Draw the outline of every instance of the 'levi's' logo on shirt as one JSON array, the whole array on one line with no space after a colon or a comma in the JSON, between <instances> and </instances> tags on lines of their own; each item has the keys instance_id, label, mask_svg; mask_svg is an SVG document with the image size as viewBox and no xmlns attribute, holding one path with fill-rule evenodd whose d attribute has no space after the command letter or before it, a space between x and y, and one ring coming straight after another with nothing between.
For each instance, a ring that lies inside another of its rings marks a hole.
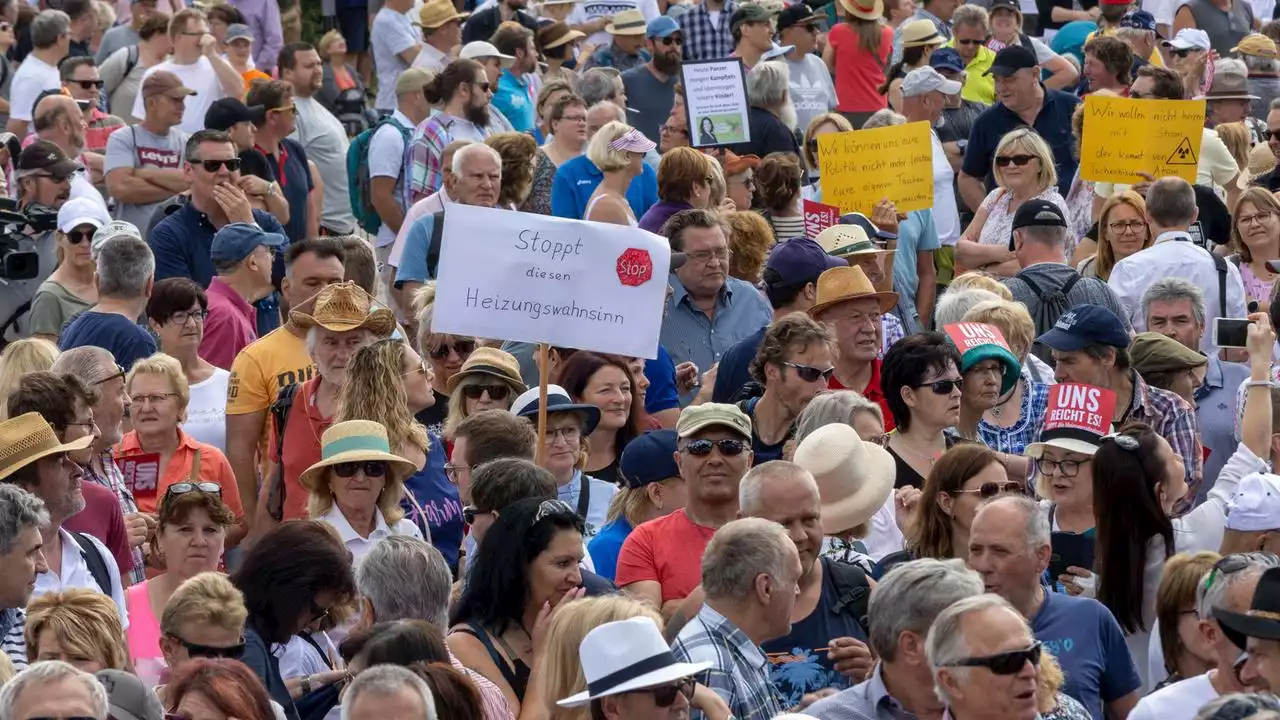
<instances>
[{"instance_id":1,"label":"'levi's' logo on shirt","mask_svg":"<svg viewBox=\"0 0 1280 720\"><path fill-rule=\"evenodd\" d=\"M150 148L138 148L138 157L142 164L164 168L175 168L179 167L179 155L176 151Z\"/></svg>"}]
</instances>

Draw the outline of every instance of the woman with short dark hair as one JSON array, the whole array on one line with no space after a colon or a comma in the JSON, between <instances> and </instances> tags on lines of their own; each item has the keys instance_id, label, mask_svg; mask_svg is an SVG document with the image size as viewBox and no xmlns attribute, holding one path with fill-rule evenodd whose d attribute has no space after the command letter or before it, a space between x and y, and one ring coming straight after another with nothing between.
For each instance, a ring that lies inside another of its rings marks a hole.
<instances>
[{"instance_id":1,"label":"woman with short dark hair","mask_svg":"<svg viewBox=\"0 0 1280 720\"><path fill-rule=\"evenodd\" d=\"M922 488L934 465L956 441L946 430L955 426L959 418L963 380L960 370L961 357L954 344L938 332L924 332L908 336L893 345L883 359L880 378L886 402L897 427L884 438L883 445L894 457L897 467L896 487L910 486Z\"/></svg>"},{"instance_id":2,"label":"woman with short dark hair","mask_svg":"<svg viewBox=\"0 0 1280 720\"><path fill-rule=\"evenodd\" d=\"M187 416L182 425L183 430L196 439L226 452L225 409L230 376L229 369L215 366L200 355L208 312L208 299L203 287L188 278L175 277L161 280L155 283L146 308L147 322L158 339L161 352L178 360L189 384L190 394Z\"/></svg>"}]
</instances>

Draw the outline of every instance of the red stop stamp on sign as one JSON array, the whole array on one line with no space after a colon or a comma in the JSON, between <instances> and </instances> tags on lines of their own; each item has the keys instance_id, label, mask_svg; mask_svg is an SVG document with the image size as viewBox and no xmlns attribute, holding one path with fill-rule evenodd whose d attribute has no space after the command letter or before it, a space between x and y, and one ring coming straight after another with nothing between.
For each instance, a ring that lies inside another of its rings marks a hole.
<instances>
[{"instance_id":1,"label":"red stop stamp on sign","mask_svg":"<svg viewBox=\"0 0 1280 720\"><path fill-rule=\"evenodd\" d=\"M649 252L643 249L631 248L623 252L617 260L616 269L619 280L623 285L632 286L638 286L650 280L653 275L653 264Z\"/></svg>"}]
</instances>

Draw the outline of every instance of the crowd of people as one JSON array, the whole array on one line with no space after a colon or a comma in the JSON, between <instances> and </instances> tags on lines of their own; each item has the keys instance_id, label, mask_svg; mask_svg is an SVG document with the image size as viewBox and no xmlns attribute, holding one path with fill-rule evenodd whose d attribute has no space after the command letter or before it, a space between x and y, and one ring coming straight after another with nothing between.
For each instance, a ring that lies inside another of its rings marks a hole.
<instances>
[{"instance_id":1,"label":"crowd of people","mask_svg":"<svg viewBox=\"0 0 1280 720\"><path fill-rule=\"evenodd\" d=\"M267 0L0 0L0 275L0 720L770 720L776 718L967 720L1227 720L1280 718L1280 299L1280 8L1267 0L920 0L457 0L344 0L315 7ZM641 357L452 332L467 323L437 315L437 283L453 204L622 226L672 249L666 293L657 345ZM887 198L818 227L805 204L823 201L821 135L927 122L933 204L904 214ZM1203 103L1206 121L1186 179L1145 174L1124 186L1080 174L1089 95ZM691 126L684 64L727 58L743 66L745 140L710 116Z\"/></svg>"}]
</instances>

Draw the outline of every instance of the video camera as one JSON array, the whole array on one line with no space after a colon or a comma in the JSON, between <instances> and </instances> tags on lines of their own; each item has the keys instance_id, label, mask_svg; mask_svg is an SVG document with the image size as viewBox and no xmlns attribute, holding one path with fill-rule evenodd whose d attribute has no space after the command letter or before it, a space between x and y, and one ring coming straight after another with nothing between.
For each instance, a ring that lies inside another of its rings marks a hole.
<instances>
[{"instance_id":1,"label":"video camera","mask_svg":"<svg viewBox=\"0 0 1280 720\"><path fill-rule=\"evenodd\" d=\"M21 250L23 240L34 236L56 230L58 210L42 205L31 205L24 209L20 208L15 200L0 197L0 280L34 280L39 275L39 254L33 250Z\"/></svg>"}]
</instances>

